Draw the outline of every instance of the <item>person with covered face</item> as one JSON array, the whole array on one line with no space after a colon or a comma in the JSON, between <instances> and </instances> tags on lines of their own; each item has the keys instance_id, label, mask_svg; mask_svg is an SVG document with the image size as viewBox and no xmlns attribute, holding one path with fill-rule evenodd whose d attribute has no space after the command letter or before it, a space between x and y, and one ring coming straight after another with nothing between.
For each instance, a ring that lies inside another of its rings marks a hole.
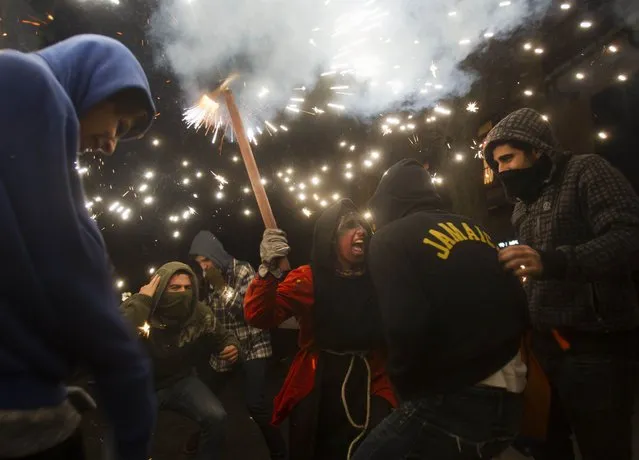
<instances>
[{"instance_id":1,"label":"person with covered face","mask_svg":"<svg viewBox=\"0 0 639 460\"><path fill-rule=\"evenodd\" d=\"M354 460L421 459L484 459L496 457L511 444L519 430L523 405L522 393L526 383L526 367L518 350L527 325L526 298L519 281L513 274L504 271L498 261L496 247L483 227L470 218L445 211L427 170L417 160L402 160L385 172L369 204L377 230L371 241L369 264L374 286L378 294L383 326L388 348L388 373L401 401L401 405L370 434L355 454Z\"/></svg>"},{"instance_id":2,"label":"person with covered face","mask_svg":"<svg viewBox=\"0 0 639 460\"><path fill-rule=\"evenodd\" d=\"M261 266L245 297L245 316L249 324L265 329L275 327L294 316L299 324L299 351L292 364L283 386L276 398L272 421L276 426L288 417L290 422L290 460L336 460L349 458L363 437L388 414L395 403L394 395L384 369L384 342L377 303L371 279L365 264L371 229L350 200L341 200L324 211L316 222L310 264L301 266L284 276L279 263L290 251L285 233L278 229L266 229L260 246Z\"/></svg>"},{"instance_id":3,"label":"person with covered face","mask_svg":"<svg viewBox=\"0 0 639 460\"><path fill-rule=\"evenodd\" d=\"M628 460L632 458L632 416L635 391L635 364L639 306L631 272L639 245L639 199L626 179L602 157L590 154L574 155L560 148L547 121L535 110L524 108L509 114L490 131L485 141L484 156L503 184L508 195L516 201L512 218L519 244L500 250L499 258L505 269L525 278L532 324L532 348L551 384L552 394L545 459L574 459L571 431L573 432L582 455L586 459Z\"/></svg>"},{"instance_id":4,"label":"person with covered face","mask_svg":"<svg viewBox=\"0 0 639 460\"><path fill-rule=\"evenodd\" d=\"M198 367L201 376L216 393L220 392L231 382L236 370L241 370L244 378L244 393L247 410L261 432L268 448L272 460L282 460L286 458L286 443L279 429L270 424L271 405L266 398L266 379L272 350L269 332L248 325L244 317L244 297L249 285L255 274L253 267L247 262L236 259L229 254L216 236L208 231L200 231L195 237L191 245L190 254L200 266L204 275L207 303L216 319L221 324L228 330L234 333L239 340L243 358L237 365L220 359L216 354L211 355L205 364ZM187 445L188 451L195 442L192 438Z\"/></svg>"},{"instance_id":5,"label":"person with covered face","mask_svg":"<svg viewBox=\"0 0 639 460\"><path fill-rule=\"evenodd\" d=\"M194 373L194 367L198 360L213 353L226 362L233 363L238 360L240 346L236 337L217 323L209 308L198 300L197 278L189 266L179 262L170 262L158 269L151 281L123 303L121 309L142 340L153 362L156 392L159 408L176 411L200 425L200 444L195 459L200 460L222 459L226 413L218 399Z\"/></svg>"},{"instance_id":6,"label":"person with covered face","mask_svg":"<svg viewBox=\"0 0 639 460\"><path fill-rule=\"evenodd\" d=\"M100 404L114 430L116 448L121 459L148 459L148 448L156 413L151 384L151 366L118 311L118 301L109 269L105 245L97 225L88 212L81 180L75 167L79 151L112 154L119 141L141 138L156 114L146 74L132 52L113 38L95 35L79 35L32 53L3 49L0 53L0 232L0 258L13 266L4 271L0 296L0 458L84 458L79 415L70 402L64 383L78 366L88 370L96 382Z\"/></svg>"}]
</instances>

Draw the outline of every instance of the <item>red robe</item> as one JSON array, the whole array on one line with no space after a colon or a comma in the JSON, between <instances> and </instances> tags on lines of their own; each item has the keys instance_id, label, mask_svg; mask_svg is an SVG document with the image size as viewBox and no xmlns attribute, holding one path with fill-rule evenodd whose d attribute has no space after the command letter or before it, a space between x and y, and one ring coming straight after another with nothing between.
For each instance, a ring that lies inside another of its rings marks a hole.
<instances>
[{"instance_id":1,"label":"red robe","mask_svg":"<svg viewBox=\"0 0 639 460\"><path fill-rule=\"evenodd\" d=\"M245 296L245 319L250 325L264 329L274 328L293 316L297 319L300 327L298 342L300 349L294 359L282 388L274 401L272 424L279 425L299 402L310 394L314 386L318 351L315 347L312 324L313 318L314 293L312 271L310 265L304 265L290 272L283 281L279 282L270 274L264 279L257 277L252 281ZM394 408L398 405L385 369L385 360L382 351L372 351L368 357L372 373L372 381L371 394L385 398Z\"/></svg>"}]
</instances>

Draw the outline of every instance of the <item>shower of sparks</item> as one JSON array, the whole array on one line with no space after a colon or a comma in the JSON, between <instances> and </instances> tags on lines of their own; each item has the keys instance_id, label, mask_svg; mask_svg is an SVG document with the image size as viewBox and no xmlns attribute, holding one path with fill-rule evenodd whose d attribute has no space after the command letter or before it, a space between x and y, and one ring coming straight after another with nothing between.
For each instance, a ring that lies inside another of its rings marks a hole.
<instances>
[{"instance_id":1,"label":"shower of sparks","mask_svg":"<svg viewBox=\"0 0 639 460\"><path fill-rule=\"evenodd\" d=\"M469 112L474 113L478 112L479 109L478 104L477 102L471 102L467 104L466 109Z\"/></svg>"},{"instance_id":2,"label":"shower of sparks","mask_svg":"<svg viewBox=\"0 0 639 460\"><path fill-rule=\"evenodd\" d=\"M196 130L203 128L208 132L212 130L217 130L222 123L220 111L220 104L206 95L203 95L195 105L186 109L183 114L183 120L186 124L188 128L192 128Z\"/></svg>"},{"instance_id":3,"label":"shower of sparks","mask_svg":"<svg viewBox=\"0 0 639 460\"><path fill-rule=\"evenodd\" d=\"M435 112L444 115L449 115L453 112L449 109L438 105L433 109L434 111Z\"/></svg>"},{"instance_id":4,"label":"shower of sparks","mask_svg":"<svg viewBox=\"0 0 639 460\"><path fill-rule=\"evenodd\" d=\"M436 173L432 176L431 180L433 184L437 185L441 185L443 182L443 178L439 176Z\"/></svg>"},{"instance_id":5,"label":"shower of sparks","mask_svg":"<svg viewBox=\"0 0 639 460\"><path fill-rule=\"evenodd\" d=\"M219 184L222 187L228 184L228 181L222 176L212 171L210 171L214 178Z\"/></svg>"},{"instance_id":6,"label":"shower of sparks","mask_svg":"<svg viewBox=\"0 0 639 460\"><path fill-rule=\"evenodd\" d=\"M138 329L143 337L147 338L149 337L151 328L148 322L145 321L143 325L139 327L138 328Z\"/></svg>"}]
</instances>

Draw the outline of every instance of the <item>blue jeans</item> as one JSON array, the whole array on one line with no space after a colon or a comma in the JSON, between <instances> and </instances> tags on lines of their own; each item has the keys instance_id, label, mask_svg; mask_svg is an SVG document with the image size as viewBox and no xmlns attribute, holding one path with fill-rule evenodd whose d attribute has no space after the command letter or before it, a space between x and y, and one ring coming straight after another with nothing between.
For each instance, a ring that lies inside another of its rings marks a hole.
<instances>
[{"instance_id":1,"label":"blue jeans","mask_svg":"<svg viewBox=\"0 0 639 460\"><path fill-rule=\"evenodd\" d=\"M210 460L221 459L223 455L224 439L224 427L227 415L221 403L206 385L198 377L190 376L179 381L167 388L162 389L157 392L159 410L172 410L196 422L200 428L200 441L195 460Z\"/></svg>"},{"instance_id":2,"label":"blue jeans","mask_svg":"<svg viewBox=\"0 0 639 460\"><path fill-rule=\"evenodd\" d=\"M518 431L521 420L522 406L521 395L510 393L500 389L474 386L452 394L437 395L417 400L406 401L371 432L354 454L353 460L467 460L490 459L502 453L513 441Z\"/></svg>"}]
</instances>

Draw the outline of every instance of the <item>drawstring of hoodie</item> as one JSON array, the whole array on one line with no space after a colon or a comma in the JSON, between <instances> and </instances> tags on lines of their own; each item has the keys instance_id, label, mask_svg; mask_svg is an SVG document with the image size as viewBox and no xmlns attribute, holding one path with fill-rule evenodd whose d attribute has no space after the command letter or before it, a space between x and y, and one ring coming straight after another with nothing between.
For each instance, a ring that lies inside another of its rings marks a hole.
<instances>
[{"instance_id":1,"label":"drawstring of hoodie","mask_svg":"<svg viewBox=\"0 0 639 460\"><path fill-rule=\"evenodd\" d=\"M328 353L339 356L350 356L350 360L348 369L344 377L341 387L341 401L348 420L352 427L360 432L353 440L350 444L347 455L347 460L351 459L353 451L358 442L364 438L369 427L371 412L371 387L372 373L370 365L364 353L356 352L338 352L330 350L323 350ZM359 424L355 422L350 411L346 395L346 390L355 362L355 358L359 358L364 362L367 372L366 407L364 424Z\"/></svg>"}]
</instances>

